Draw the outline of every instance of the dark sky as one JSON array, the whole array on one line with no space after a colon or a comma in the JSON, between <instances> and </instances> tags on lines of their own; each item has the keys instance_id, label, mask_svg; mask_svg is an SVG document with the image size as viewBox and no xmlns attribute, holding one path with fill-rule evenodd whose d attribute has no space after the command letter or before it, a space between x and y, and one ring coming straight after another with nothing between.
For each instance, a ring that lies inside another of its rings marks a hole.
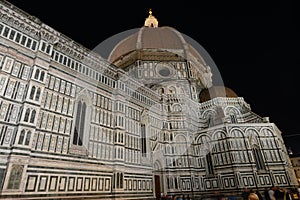
<instances>
[{"instance_id":1,"label":"dark sky","mask_svg":"<svg viewBox=\"0 0 300 200\"><path fill-rule=\"evenodd\" d=\"M287 146L291 146L294 152L300 152L300 136L294 136L300 134L298 128L299 98L296 97L299 90L298 75L300 60L299 16L298 7L290 1L269 2L259 1L217 1L213 0L199 1L143 0L133 1L97 1L93 0L77 1L47 0L8 0L13 4L30 14L35 16L48 25L86 47L92 49L106 39L118 33L143 26L145 19L148 15L148 9L152 7L153 15L159 20L159 26L170 26L190 37L199 43L209 54L216 64L226 86L234 90L239 96L244 97L245 101L250 104L252 111L261 116L269 117L271 122L275 123L282 132Z\"/></svg>"}]
</instances>

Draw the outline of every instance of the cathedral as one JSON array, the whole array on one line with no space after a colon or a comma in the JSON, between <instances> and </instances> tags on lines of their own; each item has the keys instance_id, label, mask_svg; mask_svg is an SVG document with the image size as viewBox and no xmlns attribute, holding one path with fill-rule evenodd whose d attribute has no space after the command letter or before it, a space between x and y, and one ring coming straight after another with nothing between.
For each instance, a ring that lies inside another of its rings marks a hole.
<instances>
[{"instance_id":1,"label":"cathedral","mask_svg":"<svg viewBox=\"0 0 300 200\"><path fill-rule=\"evenodd\" d=\"M249 104L231 89L225 86L212 84L213 73L204 52L199 51L183 34L171 27L165 26L160 27L151 10L140 28L117 42L106 59L99 53L86 48L29 14L4 0L0 4L0 199L153 199L160 198L161 194L172 196L180 194L188 195L194 199L214 194L230 194L239 195L244 188L257 188L262 190L271 186L291 188L298 185L280 130L266 117L262 117L252 112Z\"/></svg>"}]
</instances>

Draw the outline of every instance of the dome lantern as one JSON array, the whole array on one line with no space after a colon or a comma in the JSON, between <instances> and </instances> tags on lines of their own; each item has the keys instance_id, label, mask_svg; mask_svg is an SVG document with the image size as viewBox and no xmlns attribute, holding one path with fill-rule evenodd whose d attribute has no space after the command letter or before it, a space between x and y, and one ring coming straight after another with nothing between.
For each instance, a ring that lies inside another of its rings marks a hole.
<instances>
[{"instance_id":1,"label":"dome lantern","mask_svg":"<svg viewBox=\"0 0 300 200\"><path fill-rule=\"evenodd\" d=\"M158 21L152 14L152 10L150 7L149 11L149 15L148 18L146 18L144 25L144 26L148 27L152 27L157 28L158 26Z\"/></svg>"}]
</instances>

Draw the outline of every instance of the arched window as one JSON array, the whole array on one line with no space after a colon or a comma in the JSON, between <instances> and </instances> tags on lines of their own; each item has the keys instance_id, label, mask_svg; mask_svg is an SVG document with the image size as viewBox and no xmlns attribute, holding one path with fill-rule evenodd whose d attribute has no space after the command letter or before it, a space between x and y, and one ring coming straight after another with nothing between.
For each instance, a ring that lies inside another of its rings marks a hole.
<instances>
[{"instance_id":1,"label":"arched window","mask_svg":"<svg viewBox=\"0 0 300 200\"><path fill-rule=\"evenodd\" d=\"M34 78L37 79L38 79L40 72L39 68L38 70L37 68L35 74Z\"/></svg>"},{"instance_id":2,"label":"arched window","mask_svg":"<svg viewBox=\"0 0 300 200\"><path fill-rule=\"evenodd\" d=\"M36 93L35 100L35 101L39 101L40 96L41 92L41 90L42 89L38 88Z\"/></svg>"},{"instance_id":3,"label":"arched window","mask_svg":"<svg viewBox=\"0 0 300 200\"><path fill-rule=\"evenodd\" d=\"M254 145L252 149L252 151L255 163L258 170L266 170L266 167L264 162L263 157L258 145Z\"/></svg>"},{"instance_id":4,"label":"arched window","mask_svg":"<svg viewBox=\"0 0 300 200\"><path fill-rule=\"evenodd\" d=\"M141 152L143 157L146 157L147 151L147 137L145 124L141 124Z\"/></svg>"},{"instance_id":5,"label":"arched window","mask_svg":"<svg viewBox=\"0 0 300 200\"><path fill-rule=\"evenodd\" d=\"M29 98L32 100L33 100L36 88L34 85L31 89L30 96Z\"/></svg>"},{"instance_id":6,"label":"arched window","mask_svg":"<svg viewBox=\"0 0 300 200\"><path fill-rule=\"evenodd\" d=\"M212 160L211 153L209 152L207 153L205 159L206 157L207 171L208 176L209 175L213 175L214 173L213 165Z\"/></svg>"},{"instance_id":7,"label":"arched window","mask_svg":"<svg viewBox=\"0 0 300 200\"><path fill-rule=\"evenodd\" d=\"M18 142L18 144L23 145L29 145L31 137L31 131L22 130L19 137Z\"/></svg>"},{"instance_id":8,"label":"arched window","mask_svg":"<svg viewBox=\"0 0 300 200\"><path fill-rule=\"evenodd\" d=\"M31 109L27 108L24 118L24 121L27 122L28 122L29 118L30 110Z\"/></svg>"},{"instance_id":9,"label":"arched window","mask_svg":"<svg viewBox=\"0 0 300 200\"><path fill-rule=\"evenodd\" d=\"M34 110L31 112L30 123L34 123L35 118L36 114L36 111Z\"/></svg>"},{"instance_id":10,"label":"arched window","mask_svg":"<svg viewBox=\"0 0 300 200\"><path fill-rule=\"evenodd\" d=\"M77 111L75 127L74 131L73 140L73 144L76 145L82 146L83 144L84 126L85 122L86 108L86 103L81 101L79 101L77 107Z\"/></svg>"},{"instance_id":11,"label":"arched window","mask_svg":"<svg viewBox=\"0 0 300 200\"><path fill-rule=\"evenodd\" d=\"M43 71L41 71L40 80L39 78L40 81L44 81L45 72Z\"/></svg>"},{"instance_id":12,"label":"arched window","mask_svg":"<svg viewBox=\"0 0 300 200\"><path fill-rule=\"evenodd\" d=\"M25 135L25 130L22 130L19 137L18 144L23 144L23 142Z\"/></svg>"},{"instance_id":13,"label":"arched window","mask_svg":"<svg viewBox=\"0 0 300 200\"><path fill-rule=\"evenodd\" d=\"M49 54L51 49L51 45L48 45L46 50L46 54L47 52Z\"/></svg>"},{"instance_id":14,"label":"arched window","mask_svg":"<svg viewBox=\"0 0 300 200\"><path fill-rule=\"evenodd\" d=\"M7 189L19 189L20 185L22 179L23 167L22 165L13 165L11 169L11 173L9 179Z\"/></svg>"},{"instance_id":15,"label":"arched window","mask_svg":"<svg viewBox=\"0 0 300 200\"><path fill-rule=\"evenodd\" d=\"M31 136L31 132L29 130L26 135L26 137L24 145L29 145L30 140Z\"/></svg>"}]
</instances>

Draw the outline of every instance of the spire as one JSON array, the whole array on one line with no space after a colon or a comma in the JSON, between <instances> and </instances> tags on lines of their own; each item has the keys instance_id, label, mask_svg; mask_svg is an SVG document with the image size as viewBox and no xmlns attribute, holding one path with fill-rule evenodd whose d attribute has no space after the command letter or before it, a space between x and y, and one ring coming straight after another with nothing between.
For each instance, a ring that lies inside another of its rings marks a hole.
<instances>
[{"instance_id":1,"label":"spire","mask_svg":"<svg viewBox=\"0 0 300 200\"><path fill-rule=\"evenodd\" d=\"M149 27L154 27L154 28L158 27L158 22L156 18L152 15L152 10L150 7L149 11L149 15L148 18L146 18L144 25L144 26Z\"/></svg>"}]
</instances>

